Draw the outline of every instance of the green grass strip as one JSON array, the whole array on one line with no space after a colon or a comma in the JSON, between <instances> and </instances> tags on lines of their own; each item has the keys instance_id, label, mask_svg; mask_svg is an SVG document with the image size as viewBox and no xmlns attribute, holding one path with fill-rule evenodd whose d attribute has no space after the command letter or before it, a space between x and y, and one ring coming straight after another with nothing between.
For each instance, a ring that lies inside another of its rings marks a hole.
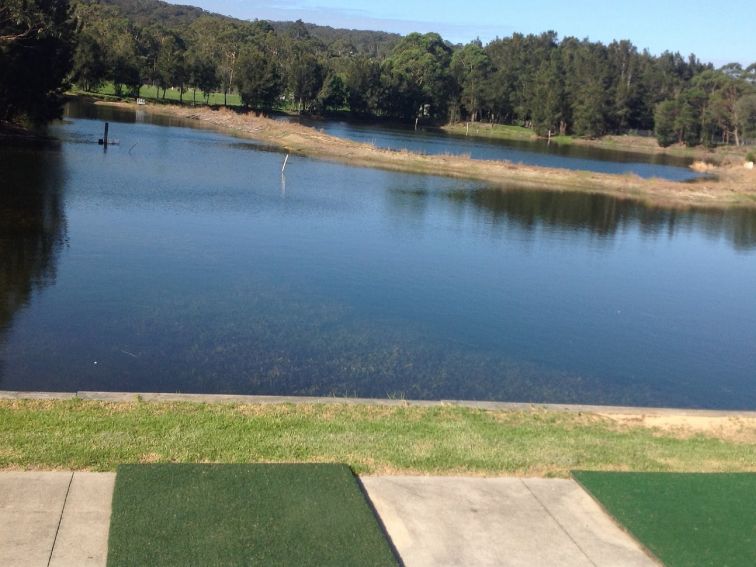
<instances>
[{"instance_id":1,"label":"green grass strip","mask_svg":"<svg viewBox=\"0 0 756 567\"><path fill-rule=\"evenodd\" d=\"M118 467L110 528L108 567L141 565L182 566L295 565L299 566L352 565L381 566L397 565L392 551L351 470L344 465L326 464L184 465L129 465Z\"/></svg>"},{"instance_id":2,"label":"green grass strip","mask_svg":"<svg viewBox=\"0 0 756 567\"><path fill-rule=\"evenodd\" d=\"M756 474L635 473L574 472L573 476L622 524L647 548L669 567L684 566L751 567L756 564Z\"/></svg>"},{"instance_id":3,"label":"green grass strip","mask_svg":"<svg viewBox=\"0 0 756 567\"><path fill-rule=\"evenodd\" d=\"M182 98L178 90L170 88L165 91L160 89L159 94L157 87L150 85L143 85L140 90L138 97L158 102L163 101L179 102ZM209 105L216 105L241 106L241 100L239 94L234 92L229 93L224 97L223 92L211 92L209 98ZM115 90L112 82L105 82L98 88L90 93L86 91L76 89L72 92L109 96L115 96ZM191 89L183 92L183 104L191 105L194 99L193 92ZM196 104L205 104L205 93L198 89L196 92ZM125 88L122 97L133 100L134 97L127 94L127 90Z\"/></svg>"},{"instance_id":4,"label":"green grass strip","mask_svg":"<svg viewBox=\"0 0 756 567\"><path fill-rule=\"evenodd\" d=\"M328 404L215 404L139 402L111 403L76 400L46 401L0 401L0 469L114 470L119 463L173 463L338 462L350 465L356 473L513 474L536 476L568 476L572 469L608 470L729 472L756 471L756 453L753 449L753 432L745 427L736 440L700 435L691 436L620 424L597 415L537 410L491 411L449 406L417 407Z\"/></svg>"}]
</instances>

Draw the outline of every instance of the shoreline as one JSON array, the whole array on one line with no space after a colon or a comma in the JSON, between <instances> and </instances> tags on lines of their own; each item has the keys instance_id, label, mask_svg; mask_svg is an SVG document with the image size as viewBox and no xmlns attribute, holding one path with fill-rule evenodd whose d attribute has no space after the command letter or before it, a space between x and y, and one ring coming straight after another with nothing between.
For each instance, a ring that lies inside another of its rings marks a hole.
<instances>
[{"instance_id":1,"label":"shoreline","mask_svg":"<svg viewBox=\"0 0 756 567\"><path fill-rule=\"evenodd\" d=\"M456 407L492 411L519 411L536 409L547 412L588 413L608 416L687 417L699 419L710 418L744 418L756 421L756 410L743 410L605 405L556 403L488 401L480 400L420 400L408 399L317 396L239 394L216 394L165 392L89 391L77 391L73 392L0 390L0 400L82 400L117 403L148 402L182 402L202 404L335 404L398 407Z\"/></svg>"},{"instance_id":2,"label":"shoreline","mask_svg":"<svg viewBox=\"0 0 756 567\"><path fill-rule=\"evenodd\" d=\"M608 134L596 139L567 136L553 136L550 143L560 146L577 146L612 152L649 156L662 156L693 161L702 161L716 165L732 165L738 161L743 161L749 148L745 146L724 146L713 149L699 147L687 147L681 144L674 144L667 147L660 147L654 137L625 134ZM520 128L497 124L491 129L491 124L482 122L470 123L470 130L468 135L465 122L446 124L438 128L443 132L458 137L468 137L489 140L540 142L546 142L546 138L538 136L531 131L518 131L513 134L506 134L506 128Z\"/></svg>"},{"instance_id":3,"label":"shoreline","mask_svg":"<svg viewBox=\"0 0 756 567\"><path fill-rule=\"evenodd\" d=\"M647 205L672 208L702 208L756 207L756 170L749 171L741 167L714 167L709 177L689 182L676 182L656 178L646 179L631 174L617 175L586 171L530 166L503 161L478 160L456 155L425 155L405 151L381 149L371 145L338 138L300 124L256 116L252 113L243 114L225 108L213 109L206 107L182 107L150 104L137 106L133 103L95 100L93 104L141 111L195 121L230 134L262 141L289 153L355 166L372 167L392 171L442 176L490 183L503 188L521 188L546 191L573 191L601 194L618 198L640 201Z\"/></svg>"},{"instance_id":4,"label":"shoreline","mask_svg":"<svg viewBox=\"0 0 756 567\"><path fill-rule=\"evenodd\" d=\"M567 477L572 469L676 472L756 472L756 412L727 415L636 414L550 409L533 404L505 409L488 409L448 404L422 405L396 400L376 400L300 399L295 403L269 396L266 401L244 402L231 395L212 404L196 399L180 401L175 394L130 396L129 400L107 402L103 394L90 393L92 397L44 398L42 393L23 393L27 398L0 398L0 470L114 470L119 464L200 462L239 463L270 462L343 462L360 474L390 474L474 476L520 476Z\"/></svg>"}]
</instances>

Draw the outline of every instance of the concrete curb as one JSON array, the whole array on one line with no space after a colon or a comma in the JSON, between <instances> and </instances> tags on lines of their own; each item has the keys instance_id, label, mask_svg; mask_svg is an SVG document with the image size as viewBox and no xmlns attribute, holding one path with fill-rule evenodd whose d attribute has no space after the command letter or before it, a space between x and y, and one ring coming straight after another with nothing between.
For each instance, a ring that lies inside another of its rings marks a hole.
<instances>
[{"instance_id":1,"label":"concrete curb","mask_svg":"<svg viewBox=\"0 0 756 567\"><path fill-rule=\"evenodd\" d=\"M498 411L513 411L534 410L579 413L656 416L733 417L746 417L756 419L756 411L718 410L587 405L565 404L553 404L460 400L419 400L360 398L246 395L170 393L112 392L79 391L75 392L46 392L0 391L0 400L66 400L77 399L110 402L133 402L138 399L147 402L169 402L263 404L299 404L303 403L320 404L336 404L411 407L428 407L451 406Z\"/></svg>"}]
</instances>

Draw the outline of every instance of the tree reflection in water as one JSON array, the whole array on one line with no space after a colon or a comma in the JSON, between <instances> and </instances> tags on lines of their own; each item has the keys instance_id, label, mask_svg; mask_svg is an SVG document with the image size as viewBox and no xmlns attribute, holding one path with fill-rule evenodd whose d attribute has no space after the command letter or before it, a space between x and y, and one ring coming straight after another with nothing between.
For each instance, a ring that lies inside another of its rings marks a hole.
<instances>
[{"instance_id":1,"label":"tree reflection in water","mask_svg":"<svg viewBox=\"0 0 756 567\"><path fill-rule=\"evenodd\" d=\"M66 222L62 195L63 185L60 146L55 142L42 142L10 145L0 145L0 205L0 346L4 343L12 327L13 319L31 300L36 291L54 283L56 277L57 259L66 237ZM0 359L0 389L3 381L2 363Z\"/></svg>"},{"instance_id":2,"label":"tree reflection in water","mask_svg":"<svg viewBox=\"0 0 756 567\"><path fill-rule=\"evenodd\" d=\"M646 206L636 201L589 193L540 191L513 188L504 191L498 188L436 192L420 190L406 190L397 188L390 192L391 206L421 216L427 207L427 198L445 199L453 208L466 209L472 206L478 214L485 216L494 230L513 225L519 229L534 230L539 227L589 233L600 238L613 236L622 231L637 227L641 234L674 236L678 232L699 231L713 239L724 238L737 250L751 250L756 248L756 211L750 208L696 209L680 210Z\"/></svg>"}]
</instances>

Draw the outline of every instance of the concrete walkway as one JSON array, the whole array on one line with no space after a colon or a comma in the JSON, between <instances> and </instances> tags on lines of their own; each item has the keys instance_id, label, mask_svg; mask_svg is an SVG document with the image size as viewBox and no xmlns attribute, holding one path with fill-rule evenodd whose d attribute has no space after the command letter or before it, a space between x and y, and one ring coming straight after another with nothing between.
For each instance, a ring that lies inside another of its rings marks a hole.
<instances>
[{"instance_id":1,"label":"concrete walkway","mask_svg":"<svg viewBox=\"0 0 756 567\"><path fill-rule=\"evenodd\" d=\"M112 494L116 473L60 472L1 472L0 477L0 564L4 567L88 567L105 566L107 557L107 544Z\"/></svg>"},{"instance_id":2,"label":"concrete walkway","mask_svg":"<svg viewBox=\"0 0 756 567\"><path fill-rule=\"evenodd\" d=\"M362 482L406 567L458 565L469 566L505 565L622 566L651 566L655 564L628 535L624 533L574 481L542 479L419 477L361 477ZM76 472L0 472L0 565L4 567L93 567L106 565L108 531L115 474Z\"/></svg>"},{"instance_id":3,"label":"concrete walkway","mask_svg":"<svg viewBox=\"0 0 756 567\"><path fill-rule=\"evenodd\" d=\"M546 479L420 477L362 477L362 481L384 525L406 566L558 566L562 567L621 566L628 567L657 565L641 549L639 545L614 523L590 497L572 480Z\"/></svg>"}]
</instances>

